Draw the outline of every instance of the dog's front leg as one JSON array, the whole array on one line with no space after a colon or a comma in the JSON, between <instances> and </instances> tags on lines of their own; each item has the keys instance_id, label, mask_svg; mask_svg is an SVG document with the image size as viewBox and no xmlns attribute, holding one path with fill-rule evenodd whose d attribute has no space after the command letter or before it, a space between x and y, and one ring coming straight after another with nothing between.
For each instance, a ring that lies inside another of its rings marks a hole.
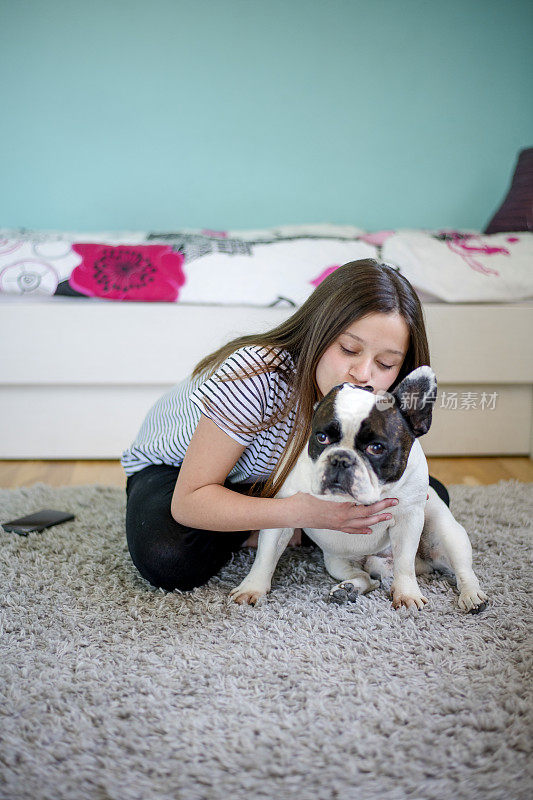
<instances>
[{"instance_id":1,"label":"dog's front leg","mask_svg":"<svg viewBox=\"0 0 533 800\"><path fill-rule=\"evenodd\" d=\"M389 531L393 560L393 580L391 591L394 607L399 609L402 605L409 607L423 608L428 601L420 592L415 572L415 559L424 523L424 508L415 510L410 509L409 514L402 515L395 518L395 524L390 527Z\"/></svg>"},{"instance_id":2,"label":"dog's front leg","mask_svg":"<svg viewBox=\"0 0 533 800\"><path fill-rule=\"evenodd\" d=\"M285 528L283 529L266 529L259 532L257 552L252 568L241 584L230 592L230 599L239 604L246 604L255 605L259 598L269 592L271 587L271 580L280 556L286 548L293 534L293 528Z\"/></svg>"}]
</instances>

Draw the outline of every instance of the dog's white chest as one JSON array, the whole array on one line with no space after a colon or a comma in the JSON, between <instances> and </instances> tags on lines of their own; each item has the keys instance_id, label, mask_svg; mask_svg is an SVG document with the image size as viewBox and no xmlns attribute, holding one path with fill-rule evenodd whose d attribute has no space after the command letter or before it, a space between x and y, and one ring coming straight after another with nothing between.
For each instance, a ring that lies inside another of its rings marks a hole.
<instances>
[{"instance_id":1,"label":"dog's white chest","mask_svg":"<svg viewBox=\"0 0 533 800\"><path fill-rule=\"evenodd\" d=\"M305 532L324 552L346 558L360 559L364 556L378 553L388 547L390 541L388 529L392 521L386 520L372 526L373 534L352 534L334 531L304 528Z\"/></svg>"}]
</instances>

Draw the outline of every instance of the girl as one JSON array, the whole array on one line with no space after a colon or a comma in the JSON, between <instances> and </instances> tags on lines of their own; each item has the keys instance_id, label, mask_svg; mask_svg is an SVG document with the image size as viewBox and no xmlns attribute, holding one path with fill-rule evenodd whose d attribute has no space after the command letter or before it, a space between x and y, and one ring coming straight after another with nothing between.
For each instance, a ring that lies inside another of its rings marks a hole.
<instances>
[{"instance_id":1,"label":"girl","mask_svg":"<svg viewBox=\"0 0 533 800\"><path fill-rule=\"evenodd\" d=\"M121 455L127 477L126 534L131 557L140 574L152 584L167 590L189 590L208 581L249 538L251 530L282 527L314 527L359 534L371 532L371 525L391 516L386 510L398 501L391 497L368 506L322 500L303 493L284 499L274 498L308 439L314 404L334 386L347 380L372 391L391 390L413 369L431 363L420 301L408 280L391 267L369 258L349 263L332 272L289 319L271 331L237 338L202 360L187 379L162 396L149 411L132 446ZM449 506L447 488L430 476L430 484ZM281 458L284 465L274 481L273 474Z\"/></svg>"}]
</instances>

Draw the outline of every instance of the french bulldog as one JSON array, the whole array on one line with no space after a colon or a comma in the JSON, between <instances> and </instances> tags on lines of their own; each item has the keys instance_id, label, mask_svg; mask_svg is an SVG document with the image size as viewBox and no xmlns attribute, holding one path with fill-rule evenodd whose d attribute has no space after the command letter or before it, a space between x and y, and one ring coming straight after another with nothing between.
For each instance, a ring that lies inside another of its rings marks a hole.
<instances>
[{"instance_id":1,"label":"french bulldog","mask_svg":"<svg viewBox=\"0 0 533 800\"><path fill-rule=\"evenodd\" d=\"M429 431L437 389L436 373L428 366L421 366L405 377L394 391L374 394L350 383L336 385L315 407L310 439L276 497L288 497L300 491L335 502L349 501L367 505L388 497L398 497L398 505L386 509L393 518L373 524L371 534L354 534L331 530L304 528L305 532L323 551L325 568L332 577L340 582L331 588L328 599L333 602L351 602L392 579L390 589L394 609L404 606L422 609L428 601L421 593L416 576L433 572L454 573L459 592L458 605L464 612L477 613L486 607L488 597L482 589L472 567L472 547L464 527L457 522L448 507L429 484L427 461L418 438ZM229 595L230 602L254 604L270 590L275 568L293 533L293 528L260 530L255 561L248 575Z\"/></svg>"}]
</instances>

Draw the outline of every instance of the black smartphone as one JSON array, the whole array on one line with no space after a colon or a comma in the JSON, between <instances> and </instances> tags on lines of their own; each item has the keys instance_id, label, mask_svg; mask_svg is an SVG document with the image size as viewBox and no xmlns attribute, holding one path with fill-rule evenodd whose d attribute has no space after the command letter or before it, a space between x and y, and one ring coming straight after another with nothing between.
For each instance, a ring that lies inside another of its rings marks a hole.
<instances>
[{"instance_id":1,"label":"black smartphone","mask_svg":"<svg viewBox=\"0 0 533 800\"><path fill-rule=\"evenodd\" d=\"M60 523L75 519L74 514L55 510L45 509L34 513L2 524L2 526L6 532L14 532L21 535L26 535L30 532L37 531L41 531L47 528Z\"/></svg>"}]
</instances>

